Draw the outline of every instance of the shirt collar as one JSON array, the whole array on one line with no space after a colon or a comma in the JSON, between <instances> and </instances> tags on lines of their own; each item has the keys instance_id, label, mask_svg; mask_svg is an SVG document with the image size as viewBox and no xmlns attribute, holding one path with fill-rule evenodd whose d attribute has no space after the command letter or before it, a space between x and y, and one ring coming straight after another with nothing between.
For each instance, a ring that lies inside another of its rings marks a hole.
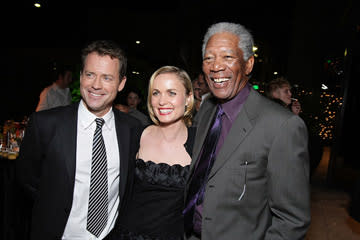
<instances>
[{"instance_id":1,"label":"shirt collar","mask_svg":"<svg viewBox=\"0 0 360 240\"><path fill-rule=\"evenodd\" d=\"M78 114L80 121L80 126L85 130L89 128L92 124L96 124L95 121L96 117L97 119L98 117L89 111L85 105L85 103L81 99L79 106ZM112 121L114 114L111 107L111 109L101 118L103 118L105 122L104 126L109 130L111 130L114 125L114 121Z\"/></svg>"},{"instance_id":2,"label":"shirt collar","mask_svg":"<svg viewBox=\"0 0 360 240\"><path fill-rule=\"evenodd\" d=\"M245 86L234 98L227 102L222 104L221 105L223 109L225 114L230 121L233 122L238 114L242 108L242 107L250 92L251 86L248 82Z\"/></svg>"}]
</instances>

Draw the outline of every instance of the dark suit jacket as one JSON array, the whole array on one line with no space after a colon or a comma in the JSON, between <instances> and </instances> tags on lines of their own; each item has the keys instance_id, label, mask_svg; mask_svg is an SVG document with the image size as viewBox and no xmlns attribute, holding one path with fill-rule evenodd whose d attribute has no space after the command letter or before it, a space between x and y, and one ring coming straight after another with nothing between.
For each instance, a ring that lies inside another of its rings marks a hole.
<instances>
[{"instance_id":1,"label":"dark suit jacket","mask_svg":"<svg viewBox=\"0 0 360 240\"><path fill-rule=\"evenodd\" d=\"M234 122L219 152L209 175L204 198L202 218L202 239L211 240L219 240L250 239L254 240L267 239L283 239L290 240L304 239L310 223L310 201L308 143L307 129L302 119L281 106L267 99L252 89L240 112ZM190 174L193 174L194 166L213 118L216 111L216 102L209 98L201 107L196 117L198 121L192 162L190 168ZM196 239L193 235L190 239Z\"/></svg>"},{"instance_id":2,"label":"dark suit jacket","mask_svg":"<svg viewBox=\"0 0 360 240\"><path fill-rule=\"evenodd\" d=\"M31 196L34 202L32 214L31 233L31 239L40 240L61 239L72 205L75 176L77 139L77 119L79 102L71 105L33 113L29 121L21 147L19 158L16 161L16 170L17 178L19 182ZM142 128L140 122L134 118L123 113L113 108L120 155L120 184L119 188L120 198L120 204L119 209L121 208L124 196L133 175L135 154L138 149L139 139Z\"/></svg>"}]
</instances>

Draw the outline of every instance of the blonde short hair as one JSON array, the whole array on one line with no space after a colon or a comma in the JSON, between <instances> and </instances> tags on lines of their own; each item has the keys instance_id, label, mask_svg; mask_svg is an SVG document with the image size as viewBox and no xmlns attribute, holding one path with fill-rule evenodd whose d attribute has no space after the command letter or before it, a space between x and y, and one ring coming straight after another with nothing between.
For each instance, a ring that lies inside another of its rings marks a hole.
<instances>
[{"instance_id":1,"label":"blonde short hair","mask_svg":"<svg viewBox=\"0 0 360 240\"><path fill-rule=\"evenodd\" d=\"M147 105L148 112L151 119L154 123L154 124L159 125L159 121L156 117L152 107L151 104L152 93L153 89L153 85L154 79L158 76L162 74L169 73L171 73L177 76L177 77L181 82L185 88L187 96L191 95L190 100L187 105L184 113L183 120L186 125L186 126L190 127L192 123L192 120L194 108L194 104L193 89L191 80L189 76L186 71L177 67L173 66L163 66L157 70L153 73L150 79L148 88Z\"/></svg>"}]
</instances>

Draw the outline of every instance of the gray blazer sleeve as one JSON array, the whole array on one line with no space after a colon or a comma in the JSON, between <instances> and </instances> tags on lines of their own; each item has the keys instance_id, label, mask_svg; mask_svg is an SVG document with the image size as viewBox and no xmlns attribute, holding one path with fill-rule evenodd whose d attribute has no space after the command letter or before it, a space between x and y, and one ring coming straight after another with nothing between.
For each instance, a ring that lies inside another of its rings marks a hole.
<instances>
[{"instance_id":1,"label":"gray blazer sleeve","mask_svg":"<svg viewBox=\"0 0 360 240\"><path fill-rule=\"evenodd\" d=\"M277 135L272 143L268 158L268 191L270 208L272 212L272 224L267 230L265 239L304 239L310 223L310 197L309 174L308 136L306 127L302 119L295 115L285 121Z\"/></svg>"}]
</instances>

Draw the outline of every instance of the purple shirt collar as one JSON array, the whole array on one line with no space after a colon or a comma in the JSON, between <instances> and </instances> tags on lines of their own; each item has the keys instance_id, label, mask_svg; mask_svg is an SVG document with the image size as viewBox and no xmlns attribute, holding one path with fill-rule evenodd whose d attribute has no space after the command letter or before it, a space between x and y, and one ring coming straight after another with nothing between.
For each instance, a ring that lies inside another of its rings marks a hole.
<instances>
[{"instance_id":1,"label":"purple shirt collar","mask_svg":"<svg viewBox=\"0 0 360 240\"><path fill-rule=\"evenodd\" d=\"M242 108L242 107L250 92L251 86L248 82L245 86L234 98L227 102L222 104L221 105L227 118L232 122L234 121Z\"/></svg>"}]
</instances>

